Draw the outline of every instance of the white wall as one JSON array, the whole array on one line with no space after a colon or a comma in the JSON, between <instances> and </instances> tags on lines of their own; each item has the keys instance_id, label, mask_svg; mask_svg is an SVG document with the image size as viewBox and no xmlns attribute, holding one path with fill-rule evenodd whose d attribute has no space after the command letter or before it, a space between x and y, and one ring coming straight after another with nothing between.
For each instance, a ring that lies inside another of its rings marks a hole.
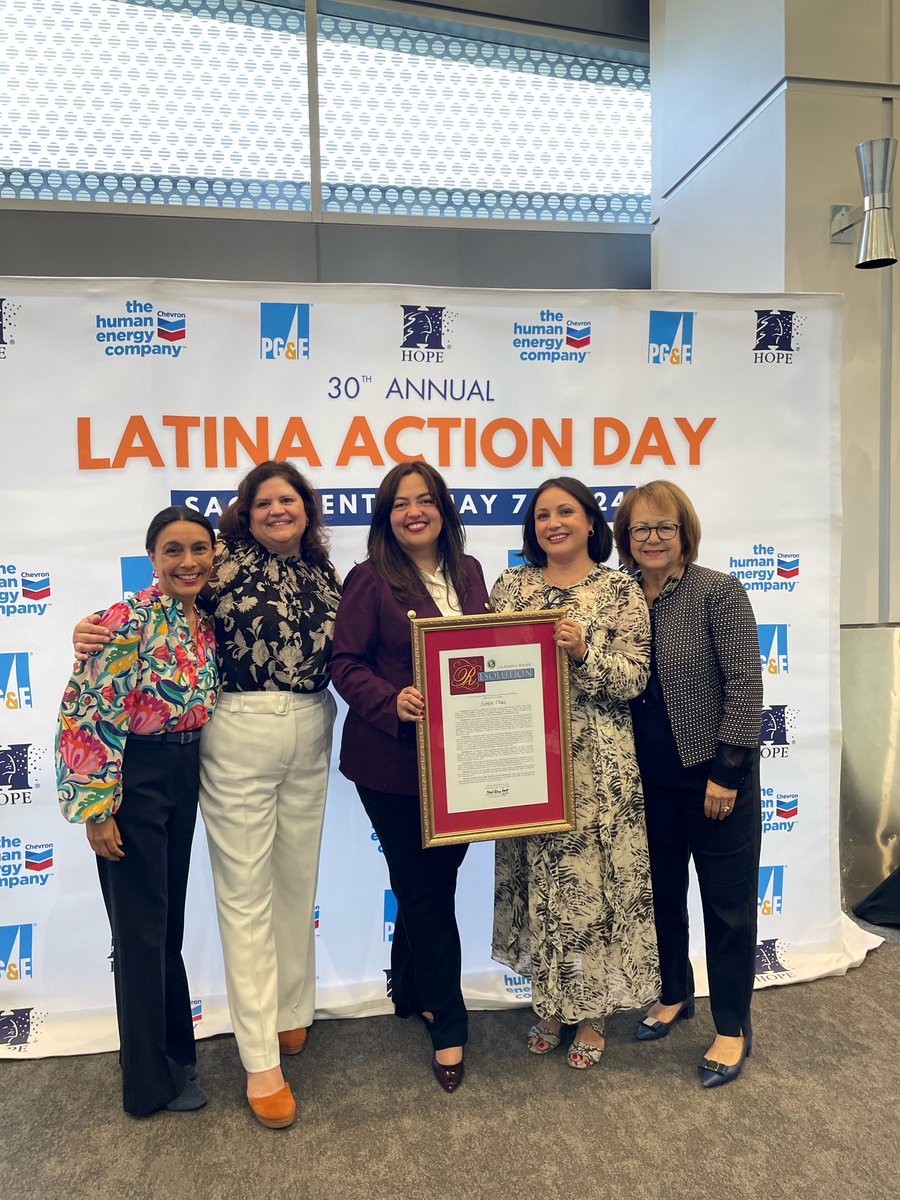
<instances>
[{"instance_id":1,"label":"white wall","mask_svg":"<svg viewBox=\"0 0 900 1200\"><path fill-rule=\"evenodd\" d=\"M892 100L900 94L900 0L764 0L747 7L702 0L651 0L651 73L654 101L654 220L652 280L655 288L839 292L845 294L842 455L844 514L841 619L845 625L900 621L900 553L891 554L891 530L900 531L900 391L893 363L900 350L892 328L897 272L855 270L855 247L830 244L830 205L861 202L854 149L857 142L892 134Z\"/></svg>"}]
</instances>

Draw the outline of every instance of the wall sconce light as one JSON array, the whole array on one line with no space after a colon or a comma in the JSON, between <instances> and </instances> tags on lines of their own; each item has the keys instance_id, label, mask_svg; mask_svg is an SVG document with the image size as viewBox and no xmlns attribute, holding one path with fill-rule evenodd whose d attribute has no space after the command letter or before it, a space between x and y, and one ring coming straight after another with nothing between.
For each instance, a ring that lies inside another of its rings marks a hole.
<instances>
[{"instance_id":1,"label":"wall sconce light","mask_svg":"<svg viewBox=\"0 0 900 1200\"><path fill-rule=\"evenodd\" d=\"M862 205L851 209L849 205L831 205L831 243L853 243L853 226L863 223L856 263L857 268L866 269L892 266L897 260L891 224L891 184L898 141L890 137L863 142L856 146L856 153L864 198Z\"/></svg>"}]
</instances>

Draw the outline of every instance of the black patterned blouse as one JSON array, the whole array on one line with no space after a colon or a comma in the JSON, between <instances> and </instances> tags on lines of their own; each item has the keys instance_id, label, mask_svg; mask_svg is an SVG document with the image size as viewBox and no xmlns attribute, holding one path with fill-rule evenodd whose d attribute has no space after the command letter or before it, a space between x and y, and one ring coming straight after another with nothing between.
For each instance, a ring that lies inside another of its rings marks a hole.
<instances>
[{"instance_id":1,"label":"black patterned blouse","mask_svg":"<svg viewBox=\"0 0 900 1200\"><path fill-rule=\"evenodd\" d=\"M254 540L220 536L216 546L212 601L222 690L226 692L270 691L318 692L327 688L335 614L340 595L340 580L330 562L324 569L307 563L299 556L281 556L270 552Z\"/></svg>"}]
</instances>

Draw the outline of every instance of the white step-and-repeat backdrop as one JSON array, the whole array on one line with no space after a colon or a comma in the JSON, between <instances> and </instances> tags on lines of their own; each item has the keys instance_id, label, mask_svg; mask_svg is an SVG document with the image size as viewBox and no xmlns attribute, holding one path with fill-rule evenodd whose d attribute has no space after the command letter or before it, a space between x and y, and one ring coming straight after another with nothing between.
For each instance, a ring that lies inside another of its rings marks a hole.
<instances>
[{"instance_id":1,"label":"white step-and-repeat backdrop","mask_svg":"<svg viewBox=\"0 0 900 1200\"><path fill-rule=\"evenodd\" d=\"M445 474L489 584L520 545L519 522L532 487L548 476L574 474L593 488L610 519L628 488L663 475L691 494L705 528L699 561L742 579L759 621L766 703L762 728L764 840L759 880L758 983L786 983L843 971L875 944L840 913L837 846L839 742L838 597L840 305L835 296L483 291L419 287L240 284L169 280L0 279L0 373L4 442L4 506L0 582L0 1054L39 1055L113 1049L116 1043L109 931L85 831L62 821L56 805L52 759L55 713L70 667L73 622L149 582L143 538L150 516L170 502L187 503L216 518L253 462L289 458L319 489L341 573L362 557L375 485L395 461L422 455ZM326 1017L387 1012L386 980L395 909L378 843L350 784L332 773L316 912L319 1012ZM529 983L491 962L492 844L471 848L458 887L466 994L473 1008L527 1003ZM188 905L186 952L198 1036L229 1029L205 838L200 827L195 846ZM701 949L699 908L693 900L695 949Z\"/></svg>"}]
</instances>

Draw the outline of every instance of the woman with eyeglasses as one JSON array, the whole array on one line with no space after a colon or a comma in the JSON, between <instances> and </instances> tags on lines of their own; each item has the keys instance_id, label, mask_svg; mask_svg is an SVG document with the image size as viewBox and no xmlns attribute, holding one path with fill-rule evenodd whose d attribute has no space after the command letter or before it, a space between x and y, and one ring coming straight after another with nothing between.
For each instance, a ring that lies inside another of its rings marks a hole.
<instances>
[{"instance_id":1,"label":"woman with eyeglasses","mask_svg":"<svg viewBox=\"0 0 900 1200\"><path fill-rule=\"evenodd\" d=\"M660 996L636 1029L638 1041L666 1038L676 1021L694 1016L694 981L690 962L687 900L689 859L693 858L702 900L711 1009L717 1035L698 1066L703 1087L716 1087L738 1077L752 1046L750 1007L754 980L758 872L761 832L758 744L761 724L762 682L757 627L747 594L736 578L696 565L701 526L690 500L680 488L668 481L655 481L628 492L617 512L613 530L621 561L635 571L649 607L652 633L650 680L644 692L631 703L634 733L644 792L662 986Z\"/></svg>"},{"instance_id":2,"label":"woman with eyeglasses","mask_svg":"<svg viewBox=\"0 0 900 1200\"><path fill-rule=\"evenodd\" d=\"M647 611L639 587L623 573L602 565L612 550L612 534L593 493L577 479L563 477L546 480L534 493L523 520L523 565L505 570L492 588L491 603L496 612L559 608L567 613L556 625L555 638L569 658L576 829L570 832L497 841L493 957L531 978L532 1002L538 1020L528 1032L527 1049L541 1056L561 1045L565 1025L575 1032L566 1052L567 1066L583 1070L599 1063L605 1047L605 1018L614 1012L642 1007L658 994L659 983L645 821L628 704L646 685L649 662L649 629Z\"/></svg>"}]
</instances>

